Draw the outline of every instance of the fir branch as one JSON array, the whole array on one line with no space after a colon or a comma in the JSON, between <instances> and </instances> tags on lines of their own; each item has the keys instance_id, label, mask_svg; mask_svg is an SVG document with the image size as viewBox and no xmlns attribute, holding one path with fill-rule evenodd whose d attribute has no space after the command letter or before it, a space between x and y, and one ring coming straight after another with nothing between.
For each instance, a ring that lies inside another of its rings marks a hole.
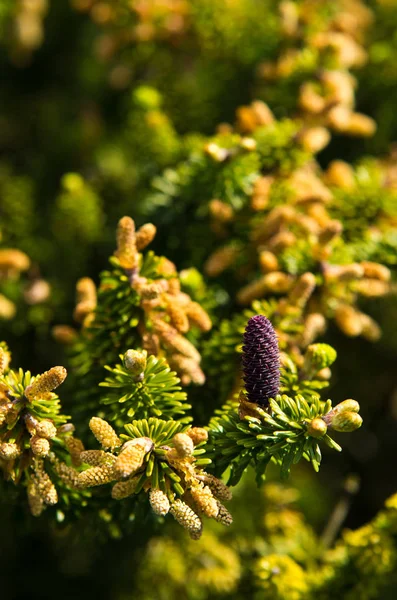
<instances>
[{"instance_id":1,"label":"fir branch","mask_svg":"<svg viewBox=\"0 0 397 600\"><path fill-rule=\"evenodd\" d=\"M139 419L152 417L160 417L165 420L177 419L182 423L188 423L193 419L185 413L192 408L187 402L187 395L179 385L180 381L175 372L171 370L164 358L148 357L142 369L141 376L134 375L125 365L125 355L120 355L120 359L124 360L124 364L118 364L113 368L105 365L105 369L112 374L98 385L106 389L106 394L101 398L101 402L109 407L112 411L109 418L114 421L129 418Z\"/></svg>"},{"instance_id":2,"label":"fir branch","mask_svg":"<svg viewBox=\"0 0 397 600\"><path fill-rule=\"evenodd\" d=\"M244 410L246 414L240 420L237 402L229 402L212 418L209 424L210 439L207 452L213 463L215 472L220 475L230 468L228 483L233 486L239 481L248 464L253 464L256 470L258 483L263 479L267 466L271 460L280 465L282 477L288 476L291 467L303 458L311 463L315 471L319 470L322 456L318 441L319 437L330 448L341 451L341 447L329 436L326 424L332 429L336 407L332 410L331 400L324 402L314 395L309 401L299 394L294 399L284 394L269 401L269 411L246 401L243 394L240 398L240 416ZM336 430L340 431L336 422ZM355 407L357 413L360 407Z\"/></svg>"}]
</instances>

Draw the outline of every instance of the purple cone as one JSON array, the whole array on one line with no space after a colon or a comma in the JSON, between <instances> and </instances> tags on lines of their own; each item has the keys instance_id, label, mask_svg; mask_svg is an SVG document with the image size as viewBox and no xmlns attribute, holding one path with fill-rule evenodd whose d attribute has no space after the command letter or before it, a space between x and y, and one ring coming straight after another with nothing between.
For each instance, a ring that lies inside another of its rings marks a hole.
<instances>
[{"instance_id":1,"label":"purple cone","mask_svg":"<svg viewBox=\"0 0 397 600\"><path fill-rule=\"evenodd\" d=\"M270 398L274 398L279 393L280 383L280 363L278 343L276 334L270 320L261 315L257 315L249 319L244 335L243 355L242 359L245 387L249 401L264 406L268 406Z\"/></svg>"}]
</instances>

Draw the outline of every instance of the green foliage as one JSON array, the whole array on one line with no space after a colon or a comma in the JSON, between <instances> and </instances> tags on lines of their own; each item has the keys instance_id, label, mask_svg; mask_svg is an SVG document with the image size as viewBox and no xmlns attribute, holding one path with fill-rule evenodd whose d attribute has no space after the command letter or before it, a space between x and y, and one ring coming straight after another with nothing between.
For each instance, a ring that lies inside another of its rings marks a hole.
<instances>
[{"instance_id":1,"label":"green foliage","mask_svg":"<svg viewBox=\"0 0 397 600\"><path fill-rule=\"evenodd\" d=\"M234 401L227 404L211 419L209 426L210 436L209 454L219 475L229 467L230 471L228 480L231 486L236 484L249 464L253 463L256 469L258 482L262 480L269 462L273 461L280 465L282 477L286 477L293 465L303 458L311 463L315 471L318 471L321 461L321 452L317 440L308 433L308 425L315 419L324 416L331 411L332 405L331 401L323 402L314 396L309 403L303 396L298 395L294 399L282 394L270 402L270 413L258 407L254 410L258 416L247 415L240 421L237 412L237 405ZM330 448L340 451L340 446L326 433L321 440Z\"/></svg>"},{"instance_id":2,"label":"green foliage","mask_svg":"<svg viewBox=\"0 0 397 600\"><path fill-rule=\"evenodd\" d=\"M191 421L191 417L184 415L191 407L186 401L187 395L179 385L180 381L175 372L171 370L164 358L157 358L152 355L148 357L144 371L138 381L123 365L119 364L112 368L105 365L105 369L112 374L98 385L107 389L106 394L101 400L102 404L109 405L117 404L114 408L113 419L121 420L133 417L139 419L151 417L160 417L165 420L173 419L178 420L182 423L187 423ZM124 358L120 354L120 359Z\"/></svg>"},{"instance_id":3,"label":"green foliage","mask_svg":"<svg viewBox=\"0 0 397 600\"><path fill-rule=\"evenodd\" d=\"M0 378L0 384L8 389L13 401L14 408L13 413L14 419L9 419L6 427L8 431L13 430L15 426L18 426L18 422L20 415L26 407L27 403L25 396L25 389L34 382L36 378L32 376L30 372L19 369L18 371L10 370ZM32 399L28 404L30 413L35 417L42 419L51 419L57 426L67 422L70 417L65 416L60 413L61 406L59 398L56 394L52 394L50 398L45 397L48 395L39 396ZM18 436L18 431L16 431L14 436Z\"/></svg>"},{"instance_id":4,"label":"green foliage","mask_svg":"<svg viewBox=\"0 0 397 600\"><path fill-rule=\"evenodd\" d=\"M186 427L179 421L166 421L151 417L152 418L134 421L124 427L126 433L121 436L123 440L127 441L139 438L146 437L152 440L154 445L153 451L146 455L146 469L139 477L135 490L135 494L139 493L147 481L150 481L150 485L152 489L160 489L166 494L171 494L173 492L178 495L183 495L184 491L180 484L182 478L178 474L168 463L165 459L166 451L162 446L166 446L172 443L172 438L178 433L185 431ZM172 492L167 487L167 481L171 483ZM196 451L201 454L200 450Z\"/></svg>"}]
</instances>

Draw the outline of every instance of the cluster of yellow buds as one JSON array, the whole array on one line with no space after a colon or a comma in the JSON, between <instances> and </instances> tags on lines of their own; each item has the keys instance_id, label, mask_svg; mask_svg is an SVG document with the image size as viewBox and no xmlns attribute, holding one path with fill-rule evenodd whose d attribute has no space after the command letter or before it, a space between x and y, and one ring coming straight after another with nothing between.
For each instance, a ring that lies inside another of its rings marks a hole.
<instances>
[{"instance_id":1,"label":"cluster of yellow buds","mask_svg":"<svg viewBox=\"0 0 397 600\"><path fill-rule=\"evenodd\" d=\"M329 428L339 432L351 432L361 427L363 421L359 414L360 406L358 402L352 399L348 399L340 403L322 417L316 417L307 423L307 431L309 435L315 438L322 438L327 432Z\"/></svg>"},{"instance_id":2,"label":"cluster of yellow buds","mask_svg":"<svg viewBox=\"0 0 397 600\"><path fill-rule=\"evenodd\" d=\"M212 325L208 314L198 303L191 300L190 296L181 291L180 281L174 263L164 258L159 261L157 272L157 278L149 280L140 274L142 259L140 252L153 240L156 232L155 226L149 223L144 225L136 232L133 220L129 217L123 217L118 224L116 257L128 278L132 288L136 291L140 298L140 306L144 314L144 324L140 329L144 349L150 354L160 355L164 353L170 366L176 371L185 385L191 383L202 384L205 378L200 366L201 356L194 346L184 335L194 325L202 331L208 331Z\"/></svg>"},{"instance_id":3,"label":"cluster of yellow buds","mask_svg":"<svg viewBox=\"0 0 397 600\"><path fill-rule=\"evenodd\" d=\"M354 111L355 89L356 82L349 70L365 65L367 56L362 44L365 32L372 20L372 12L359 0L352 1L339 0L333 17L318 18L319 6L310 2L296 3L288 0L281 3L279 8L281 27L286 36L290 39L290 43L280 55L275 63L263 63L259 69L260 77L267 81L277 79L287 79L302 70L311 71L314 75L302 84L299 91L298 105L300 110L299 116L306 125L300 135L302 144L307 150L317 152L327 145L330 139L327 129L354 136L371 136L375 130L375 122L365 115Z\"/></svg>"},{"instance_id":4,"label":"cluster of yellow buds","mask_svg":"<svg viewBox=\"0 0 397 600\"><path fill-rule=\"evenodd\" d=\"M27 477L27 488L29 504L32 514L36 516L40 515L46 505L55 505L59 499L53 479L53 471L72 488L76 479L74 470L63 462L58 451L68 446L67 441L70 434L74 429L72 424L65 423L66 418L59 414L60 406L59 399L53 391L65 380L67 373L62 366L55 367L37 377L32 377L29 372L9 370L9 352L0 346L0 466L5 478L17 483L23 478Z\"/></svg>"},{"instance_id":5,"label":"cluster of yellow buds","mask_svg":"<svg viewBox=\"0 0 397 600\"><path fill-rule=\"evenodd\" d=\"M233 519L221 501L231 500L231 491L222 481L207 473L195 470L193 453L195 444L201 443L206 436L206 430L199 428L193 428L185 433L176 434L172 440L174 448L168 450L165 457L168 463L181 479L181 484L185 491L182 498L178 498L172 502L169 511L178 522L187 530L193 539L197 539L201 536L202 528L202 516L210 517L225 525L230 525Z\"/></svg>"},{"instance_id":6,"label":"cluster of yellow buds","mask_svg":"<svg viewBox=\"0 0 397 600\"><path fill-rule=\"evenodd\" d=\"M193 539L199 539L202 529L202 516L212 518L226 525L232 523L232 517L222 503L231 499L231 492L224 483L212 475L207 473L196 465L197 459L194 455L195 447L208 439L207 431L202 428L195 427L173 435L168 444L159 444L149 436L136 437L123 442L109 423L98 417L93 417L90 421L90 428L101 446L102 450L83 450L80 455L81 462L90 466L76 475L76 487L82 489L112 483L112 498L119 500L132 496L142 490L148 492L150 505L154 513L160 516L164 516L169 513L188 531ZM168 427L167 423L153 419L148 421L141 427L150 433L149 425ZM143 422L134 421L135 430Z\"/></svg>"},{"instance_id":7,"label":"cluster of yellow buds","mask_svg":"<svg viewBox=\"0 0 397 600\"><path fill-rule=\"evenodd\" d=\"M360 409L358 402L352 399L348 399L338 404L328 413L322 418L325 424L336 431L343 432L350 432L359 428L362 424L362 417L358 414Z\"/></svg>"},{"instance_id":8,"label":"cluster of yellow buds","mask_svg":"<svg viewBox=\"0 0 397 600\"><path fill-rule=\"evenodd\" d=\"M368 261L340 265L331 263L333 248L343 242L343 226L341 222L330 217L327 205L332 201L332 192L310 167L295 172L286 180L293 191L290 204L275 207L254 220L251 233L251 243L256 249L262 275L245 286L238 292L237 299L240 304L248 306L253 300L272 295L286 296L281 303L283 312L300 311L310 322L310 327L305 326L305 333L299 345L306 346L316 338L311 331L313 326L317 333L324 333L325 318L334 318L340 329L348 336L362 335L370 340L378 340L380 333L379 327L372 318L358 310L355 306L359 297L376 297L383 296L390 292L390 270L379 263ZM300 244L304 244L312 259L312 271L299 276L290 274L283 269L283 259L286 253L293 251ZM210 265L216 258L216 253L208 260ZM335 166L331 166L334 177Z\"/></svg>"}]
</instances>

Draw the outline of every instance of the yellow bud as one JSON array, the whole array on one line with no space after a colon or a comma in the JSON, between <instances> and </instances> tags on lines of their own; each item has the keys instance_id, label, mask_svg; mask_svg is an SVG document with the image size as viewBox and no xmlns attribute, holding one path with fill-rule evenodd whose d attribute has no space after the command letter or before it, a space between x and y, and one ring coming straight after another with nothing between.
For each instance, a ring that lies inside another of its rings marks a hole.
<instances>
[{"instance_id":1,"label":"yellow bud","mask_svg":"<svg viewBox=\"0 0 397 600\"><path fill-rule=\"evenodd\" d=\"M298 7L294 2L287 0L282 0L278 7L280 15L282 31L285 35L290 36L294 36L298 33L299 29L299 11Z\"/></svg>"},{"instance_id":2,"label":"yellow bud","mask_svg":"<svg viewBox=\"0 0 397 600\"><path fill-rule=\"evenodd\" d=\"M264 296L267 290L267 283L264 277L250 283L241 289L237 294L237 302L242 305L247 305L251 303L254 299L260 298Z\"/></svg>"},{"instance_id":3,"label":"yellow bud","mask_svg":"<svg viewBox=\"0 0 397 600\"><path fill-rule=\"evenodd\" d=\"M175 351L175 352L192 359L199 363L201 359L201 356L192 343L182 336L173 327L159 320L154 323L154 329L159 336L163 345L164 345L166 349Z\"/></svg>"},{"instance_id":4,"label":"yellow bud","mask_svg":"<svg viewBox=\"0 0 397 600\"><path fill-rule=\"evenodd\" d=\"M377 279L363 279L357 283L356 290L360 294L366 297L372 298L384 296L390 292L390 283Z\"/></svg>"},{"instance_id":5,"label":"yellow bud","mask_svg":"<svg viewBox=\"0 0 397 600\"><path fill-rule=\"evenodd\" d=\"M1 442L0 445L0 457L4 459L5 460L13 460L22 454L21 448L15 443L13 442L8 443L6 442Z\"/></svg>"},{"instance_id":6,"label":"yellow bud","mask_svg":"<svg viewBox=\"0 0 397 600\"><path fill-rule=\"evenodd\" d=\"M270 238L267 243L267 246L269 250L277 254L286 248L291 247L295 244L297 240L296 236L292 232L286 231L281 231L275 235Z\"/></svg>"},{"instance_id":7,"label":"yellow bud","mask_svg":"<svg viewBox=\"0 0 397 600\"><path fill-rule=\"evenodd\" d=\"M27 491L29 507L32 515L35 516L40 516L40 515L44 509L44 503L37 488L34 482L30 480L27 487Z\"/></svg>"},{"instance_id":8,"label":"yellow bud","mask_svg":"<svg viewBox=\"0 0 397 600\"><path fill-rule=\"evenodd\" d=\"M66 378L67 372L65 368L61 366L57 366L52 368L34 379L33 383L28 386L25 390L25 396L31 401L47 393L52 391L62 384Z\"/></svg>"},{"instance_id":9,"label":"yellow bud","mask_svg":"<svg viewBox=\"0 0 397 600\"><path fill-rule=\"evenodd\" d=\"M343 161L339 160L335 160L330 163L326 172L326 179L329 184L345 189L349 189L353 188L355 184L354 171L352 167L347 163Z\"/></svg>"},{"instance_id":10,"label":"yellow bud","mask_svg":"<svg viewBox=\"0 0 397 600\"><path fill-rule=\"evenodd\" d=\"M120 500L130 496L134 494L137 484L138 480L137 476L132 478L125 481L120 481L115 484L112 489L112 499Z\"/></svg>"},{"instance_id":11,"label":"yellow bud","mask_svg":"<svg viewBox=\"0 0 397 600\"><path fill-rule=\"evenodd\" d=\"M326 246L341 234L343 229L343 226L341 222L336 220L329 220L323 229L320 233L318 237L318 241L321 246Z\"/></svg>"},{"instance_id":12,"label":"yellow bud","mask_svg":"<svg viewBox=\"0 0 397 600\"><path fill-rule=\"evenodd\" d=\"M189 330L189 321L186 315L184 310L177 304L171 300L168 304L167 302L166 311L170 319L170 321L177 331L184 333ZM171 299L174 299L174 297L170 296Z\"/></svg>"},{"instance_id":13,"label":"yellow bud","mask_svg":"<svg viewBox=\"0 0 397 600\"><path fill-rule=\"evenodd\" d=\"M138 265L138 254L136 245L135 224L133 220L130 217L126 216L119 221L117 229L117 250L115 254L119 261L122 268L127 269L135 269Z\"/></svg>"},{"instance_id":14,"label":"yellow bud","mask_svg":"<svg viewBox=\"0 0 397 600\"><path fill-rule=\"evenodd\" d=\"M370 137L375 134L376 128L376 122L371 118L363 114L359 113L352 113L351 117L348 125L346 131L349 135L357 136Z\"/></svg>"},{"instance_id":15,"label":"yellow bud","mask_svg":"<svg viewBox=\"0 0 397 600\"><path fill-rule=\"evenodd\" d=\"M156 226L151 223L147 223L138 230L136 234L136 247L138 251L143 250L146 246L150 244L154 238L156 234Z\"/></svg>"},{"instance_id":16,"label":"yellow bud","mask_svg":"<svg viewBox=\"0 0 397 600\"><path fill-rule=\"evenodd\" d=\"M140 378L143 374L146 367L147 353L145 350L141 351L130 349L124 354L123 358L123 362L125 369L135 377Z\"/></svg>"},{"instance_id":17,"label":"yellow bud","mask_svg":"<svg viewBox=\"0 0 397 600\"><path fill-rule=\"evenodd\" d=\"M58 497L56 489L50 478L44 469L44 465L42 459L37 459L35 465L34 472L32 476L32 479L41 498L44 503L48 505L55 505L58 501Z\"/></svg>"},{"instance_id":18,"label":"yellow bud","mask_svg":"<svg viewBox=\"0 0 397 600\"><path fill-rule=\"evenodd\" d=\"M207 486L196 485L190 489L190 493L198 510L206 516L210 518L216 518L219 512L219 507L217 501L214 497L210 488Z\"/></svg>"},{"instance_id":19,"label":"yellow bud","mask_svg":"<svg viewBox=\"0 0 397 600\"><path fill-rule=\"evenodd\" d=\"M198 327L203 331L208 331L212 328L212 323L210 318L205 310L196 302L190 302L185 309L186 315L191 322Z\"/></svg>"},{"instance_id":20,"label":"yellow bud","mask_svg":"<svg viewBox=\"0 0 397 600\"><path fill-rule=\"evenodd\" d=\"M80 457L81 462L88 464L92 466L100 466L108 462L111 464L115 462L115 458L111 459L112 455L102 450L85 450L81 452Z\"/></svg>"},{"instance_id":21,"label":"yellow bud","mask_svg":"<svg viewBox=\"0 0 397 600\"><path fill-rule=\"evenodd\" d=\"M312 437L316 438L320 438L324 436L327 432L327 426L325 422L320 418L315 418L308 424L307 429L307 433Z\"/></svg>"},{"instance_id":22,"label":"yellow bud","mask_svg":"<svg viewBox=\"0 0 397 600\"><path fill-rule=\"evenodd\" d=\"M341 105L337 105L329 110L327 117L328 125L338 132L343 133L347 131L351 120L352 114L351 109L346 106Z\"/></svg>"},{"instance_id":23,"label":"yellow bud","mask_svg":"<svg viewBox=\"0 0 397 600\"><path fill-rule=\"evenodd\" d=\"M326 104L325 99L317 91L313 83L309 82L305 82L301 87L299 91L299 105L303 110L312 114L317 114L321 113L324 109Z\"/></svg>"},{"instance_id":24,"label":"yellow bud","mask_svg":"<svg viewBox=\"0 0 397 600\"><path fill-rule=\"evenodd\" d=\"M257 101L251 102L251 106L254 116L255 114L256 121L258 126L265 126L269 125L274 122L274 117L272 112L267 104L262 101Z\"/></svg>"},{"instance_id":25,"label":"yellow bud","mask_svg":"<svg viewBox=\"0 0 397 600\"><path fill-rule=\"evenodd\" d=\"M49 439L53 439L57 434L57 430L54 424L49 420L45 420L40 421L39 420L35 426L36 434L43 438Z\"/></svg>"},{"instance_id":26,"label":"yellow bud","mask_svg":"<svg viewBox=\"0 0 397 600\"><path fill-rule=\"evenodd\" d=\"M391 273L390 269L383 265L375 262L363 261L361 265L364 271L364 276L373 279L377 279L381 281L386 282L390 281Z\"/></svg>"},{"instance_id":27,"label":"yellow bud","mask_svg":"<svg viewBox=\"0 0 397 600\"><path fill-rule=\"evenodd\" d=\"M277 233L279 233L282 226L291 223L294 219L296 215L296 210L291 206L278 206L272 210L254 231L253 236L254 241L258 243L265 241Z\"/></svg>"},{"instance_id":28,"label":"yellow bud","mask_svg":"<svg viewBox=\"0 0 397 600\"><path fill-rule=\"evenodd\" d=\"M153 300L157 298L166 291L168 287L168 283L164 280L160 280L150 283L145 282L143 279L136 279L133 284L133 287L141 297L144 300Z\"/></svg>"},{"instance_id":29,"label":"yellow bud","mask_svg":"<svg viewBox=\"0 0 397 600\"><path fill-rule=\"evenodd\" d=\"M193 440L187 434L179 433L174 436L172 440L175 448L178 454L182 458L192 455L194 448Z\"/></svg>"},{"instance_id":30,"label":"yellow bud","mask_svg":"<svg viewBox=\"0 0 397 600\"><path fill-rule=\"evenodd\" d=\"M358 413L360 409L360 405L359 404L356 400L352 399L348 399L338 404L334 407L332 412L336 413L334 414L339 414L343 412L353 412Z\"/></svg>"},{"instance_id":31,"label":"yellow bud","mask_svg":"<svg viewBox=\"0 0 397 600\"><path fill-rule=\"evenodd\" d=\"M302 131L299 135L299 139L300 143L305 150L311 153L315 154L319 152L323 149L329 144L331 137L330 133L326 128L322 127L312 127Z\"/></svg>"},{"instance_id":32,"label":"yellow bud","mask_svg":"<svg viewBox=\"0 0 397 600\"><path fill-rule=\"evenodd\" d=\"M49 454L50 450L50 444L48 440L39 436L35 435L30 440L30 444L33 454L39 457L45 457Z\"/></svg>"},{"instance_id":33,"label":"yellow bud","mask_svg":"<svg viewBox=\"0 0 397 600\"><path fill-rule=\"evenodd\" d=\"M98 417L92 417L89 423L89 426L92 432L98 441L104 449L113 449L121 445L121 441L114 430L109 423L102 419Z\"/></svg>"},{"instance_id":34,"label":"yellow bud","mask_svg":"<svg viewBox=\"0 0 397 600\"><path fill-rule=\"evenodd\" d=\"M321 228L326 228L330 220L330 218L326 208L321 202L317 201L309 204L306 208L307 213L310 218L314 219Z\"/></svg>"},{"instance_id":35,"label":"yellow bud","mask_svg":"<svg viewBox=\"0 0 397 600\"><path fill-rule=\"evenodd\" d=\"M361 318L361 313L355 310L352 306L346 305L339 305L335 312L335 320L338 326L346 336L353 337L359 336L362 332L363 326Z\"/></svg>"},{"instance_id":36,"label":"yellow bud","mask_svg":"<svg viewBox=\"0 0 397 600\"><path fill-rule=\"evenodd\" d=\"M170 503L168 498L166 494L162 490L158 489L151 489L149 493L149 498L151 507L154 513L161 516L165 516L169 512L170 508Z\"/></svg>"},{"instance_id":37,"label":"yellow bud","mask_svg":"<svg viewBox=\"0 0 397 600\"><path fill-rule=\"evenodd\" d=\"M274 271L279 271L279 265L277 257L271 252L266 250L260 252L259 257L259 265L263 273L268 273Z\"/></svg>"},{"instance_id":38,"label":"yellow bud","mask_svg":"<svg viewBox=\"0 0 397 600\"><path fill-rule=\"evenodd\" d=\"M130 441L125 444L115 462L115 471L119 477L128 477L139 470L142 467L146 454L153 449L153 442L148 438L137 438Z\"/></svg>"},{"instance_id":39,"label":"yellow bud","mask_svg":"<svg viewBox=\"0 0 397 600\"><path fill-rule=\"evenodd\" d=\"M356 263L352 263L347 265L327 265L325 269L325 276L326 280L330 282L335 281L342 282L347 281L351 281L359 279L363 276L364 272L363 268L360 264Z\"/></svg>"},{"instance_id":40,"label":"yellow bud","mask_svg":"<svg viewBox=\"0 0 397 600\"><path fill-rule=\"evenodd\" d=\"M114 481L116 478L116 476L113 465L104 465L100 466L95 466L90 468L78 474L77 485L81 488L85 488L92 487L105 484Z\"/></svg>"},{"instance_id":41,"label":"yellow bud","mask_svg":"<svg viewBox=\"0 0 397 600\"><path fill-rule=\"evenodd\" d=\"M280 271L272 272L264 276L264 280L266 287L268 291L276 293L281 294L288 292L291 287L293 280L291 276L285 273Z\"/></svg>"},{"instance_id":42,"label":"yellow bud","mask_svg":"<svg viewBox=\"0 0 397 600\"><path fill-rule=\"evenodd\" d=\"M78 472L73 468L58 460L52 461L52 463L55 471L62 481L68 486L73 488L78 487Z\"/></svg>"},{"instance_id":43,"label":"yellow bud","mask_svg":"<svg viewBox=\"0 0 397 600\"><path fill-rule=\"evenodd\" d=\"M169 511L175 519L179 524L190 532L197 534L201 533L202 527L202 523L200 517L185 503L181 499L177 499L171 506Z\"/></svg>"},{"instance_id":44,"label":"yellow bud","mask_svg":"<svg viewBox=\"0 0 397 600\"><path fill-rule=\"evenodd\" d=\"M332 375L331 369L329 367L325 367L317 372L316 377L318 379L322 381L326 381L330 379Z\"/></svg>"},{"instance_id":45,"label":"yellow bud","mask_svg":"<svg viewBox=\"0 0 397 600\"><path fill-rule=\"evenodd\" d=\"M351 75L345 71L337 70L332 71L323 71L321 75L321 80L327 91L327 99L330 104L333 105L341 104L350 107L352 107L354 103L354 92L355 80Z\"/></svg>"},{"instance_id":46,"label":"yellow bud","mask_svg":"<svg viewBox=\"0 0 397 600\"><path fill-rule=\"evenodd\" d=\"M361 427L362 423L362 419L360 415L355 412L343 411L343 412L336 414L332 419L330 426L335 430L341 432L351 432Z\"/></svg>"},{"instance_id":47,"label":"yellow bud","mask_svg":"<svg viewBox=\"0 0 397 600\"><path fill-rule=\"evenodd\" d=\"M259 211L263 210L268 206L270 198L271 187L274 181L274 178L270 176L259 177L254 183L253 192L251 200L251 208L255 211Z\"/></svg>"},{"instance_id":48,"label":"yellow bud","mask_svg":"<svg viewBox=\"0 0 397 600\"><path fill-rule=\"evenodd\" d=\"M208 432L204 428L198 427L193 427L187 431L186 434L192 439L194 446L195 446L203 442L208 440Z\"/></svg>"}]
</instances>

